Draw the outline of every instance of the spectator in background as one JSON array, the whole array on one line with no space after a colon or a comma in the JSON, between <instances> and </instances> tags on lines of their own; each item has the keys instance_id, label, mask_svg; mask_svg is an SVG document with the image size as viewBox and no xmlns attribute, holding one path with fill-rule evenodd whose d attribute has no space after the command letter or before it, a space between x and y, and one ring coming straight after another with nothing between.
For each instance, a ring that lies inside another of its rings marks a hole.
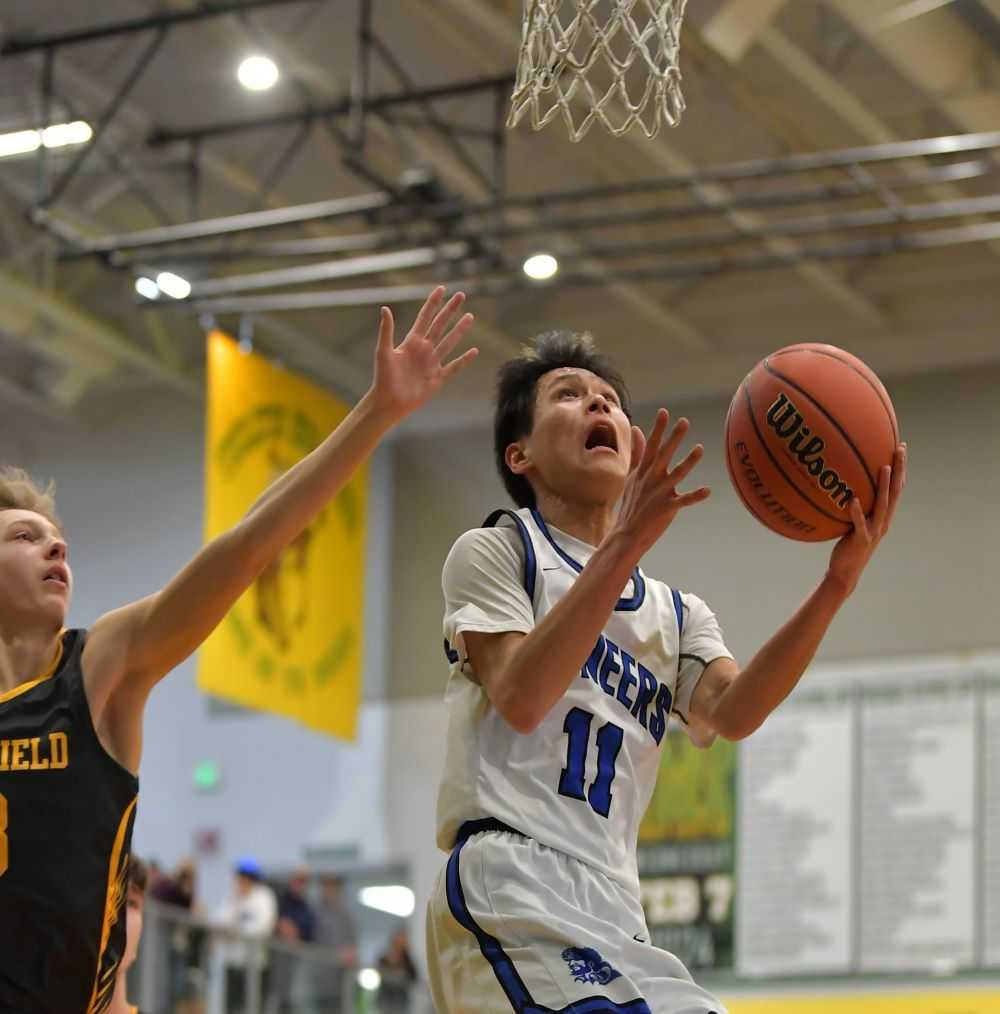
<instances>
[{"instance_id":1,"label":"spectator in background","mask_svg":"<svg viewBox=\"0 0 1000 1014\"><path fill-rule=\"evenodd\" d=\"M292 874L285 889L279 897L276 936L279 941L291 943L313 943L316 933L316 921L314 912L306 897L309 874L307 869L300 868ZM293 1010L293 990L300 978L296 971L302 967L300 959L288 951L277 949L272 953L270 965L271 999L269 1010L280 1012Z\"/></svg>"},{"instance_id":2,"label":"spectator in background","mask_svg":"<svg viewBox=\"0 0 1000 1014\"><path fill-rule=\"evenodd\" d=\"M181 1003L193 1000L199 989L201 954L205 938L205 930L178 920L170 923L165 940L168 969L168 1009L172 1010ZM177 865L172 875L161 874L157 880L150 879L149 895L164 905L173 906L192 916L200 913L200 907L196 897L196 869L192 860L186 859Z\"/></svg>"},{"instance_id":3,"label":"spectator in background","mask_svg":"<svg viewBox=\"0 0 1000 1014\"><path fill-rule=\"evenodd\" d=\"M379 958L378 968L381 978L378 996L379 1014L405 1014L410 1008L411 991L418 978L416 968L409 952L407 929L403 925L390 939L387 949Z\"/></svg>"},{"instance_id":4,"label":"spectator in background","mask_svg":"<svg viewBox=\"0 0 1000 1014\"><path fill-rule=\"evenodd\" d=\"M320 878L321 890L321 899L316 911L316 944L324 948L331 960L328 964L315 963L313 973L314 993L317 1010L322 1014L340 1014L344 1010L343 1001L346 988L353 970L357 963L357 933L354 919L342 895L343 878L327 874Z\"/></svg>"},{"instance_id":5,"label":"spectator in background","mask_svg":"<svg viewBox=\"0 0 1000 1014\"><path fill-rule=\"evenodd\" d=\"M172 876L162 874L155 880L151 881L150 894L157 900L165 904L173 905L191 911L195 905L195 868L193 862L189 859L185 859L177 867Z\"/></svg>"},{"instance_id":6,"label":"spectator in background","mask_svg":"<svg viewBox=\"0 0 1000 1014\"><path fill-rule=\"evenodd\" d=\"M143 914L148 877L148 870L141 860L134 855L129 857L128 874L128 883L126 903L126 944L122 959L116 972L115 987L110 1004L107 1008L106 1014L140 1014L137 1007L129 1004L127 998L126 973L136 959L142 932Z\"/></svg>"},{"instance_id":7,"label":"spectator in background","mask_svg":"<svg viewBox=\"0 0 1000 1014\"><path fill-rule=\"evenodd\" d=\"M156 858L149 858L145 863L147 882L146 893L152 897L160 881L165 876L159 862Z\"/></svg>"},{"instance_id":8,"label":"spectator in background","mask_svg":"<svg viewBox=\"0 0 1000 1014\"><path fill-rule=\"evenodd\" d=\"M232 892L217 910L213 921L218 928L231 931L233 936L218 942L226 989L226 1010L232 1014L246 1009L248 976L255 974L258 978L259 996L264 995L267 954L266 942L272 937L277 921L277 902L274 891L263 881L262 870L254 859L246 857L237 862Z\"/></svg>"}]
</instances>

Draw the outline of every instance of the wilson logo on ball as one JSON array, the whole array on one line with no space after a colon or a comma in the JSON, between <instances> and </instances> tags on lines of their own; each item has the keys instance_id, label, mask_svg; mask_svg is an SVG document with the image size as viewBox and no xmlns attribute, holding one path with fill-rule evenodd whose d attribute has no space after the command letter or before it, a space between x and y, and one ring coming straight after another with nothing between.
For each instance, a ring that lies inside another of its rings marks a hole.
<instances>
[{"instance_id":1,"label":"wilson logo on ball","mask_svg":"<svg viewBox=\"0 0 1000 1014\"><path fill-rule=\"evenodd\" d=\"M794 404L784 393L780 393L767 411L766 422L779 438L787 443L789 450L816 480L818 486L841 508L846 508L855 493L834 469L826 467L822 452L827 444L822 438L812 433Z\"/></svg>"}]
</instances>

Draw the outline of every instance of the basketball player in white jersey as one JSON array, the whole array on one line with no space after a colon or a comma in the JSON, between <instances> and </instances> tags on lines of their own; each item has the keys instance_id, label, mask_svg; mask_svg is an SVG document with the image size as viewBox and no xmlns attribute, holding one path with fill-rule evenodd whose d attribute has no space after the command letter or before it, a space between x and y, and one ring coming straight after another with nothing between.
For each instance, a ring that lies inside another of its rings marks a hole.
<instances>
[{"instance_id":1,"label":"basketball player in white jersey","mask_svg":"<svg viewBox=\"0 0 1000 1014\"><path fill-rule=\"evenodd\" d=\"M438 804L438 844L451 853L428 909L428 953L432 990L440 1014L550 1014L723 1014L721 1003L697 985L677 957L652 946L640 901L636 859L637 828L652 793L668 718L675 714L698 746L749 736L795 686L890 524L905 477L905 444L882 474L871 520L852 502L853 531L835 544L826 573L798 610L741 670L728 651L708 605L643 573L638 564L682 509L705 501L709 489L677 490L704 453L698 444L676 467L671 464L689 427L682 418L667 435L668 414L661 408L647 440L631 423L627 391L620 376L584 336L552 331L537 338L533 349L501 369L494 429L497 466L518 511L498 513L456 541L443 570L445 647L450 663L448 752Z\"/></svg>"}]
</instances>

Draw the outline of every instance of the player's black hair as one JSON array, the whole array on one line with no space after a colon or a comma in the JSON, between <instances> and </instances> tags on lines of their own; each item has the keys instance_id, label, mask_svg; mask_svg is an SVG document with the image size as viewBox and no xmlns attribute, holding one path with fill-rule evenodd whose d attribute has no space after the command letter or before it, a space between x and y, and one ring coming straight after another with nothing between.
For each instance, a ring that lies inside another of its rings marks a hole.
<instances>
[{"instance_id":1,"label":"player's black hair","mask_svg":"<svg viewBox=\"0 0 1000 1014\"><path fill-rule=\"evenodd\" d=\"M517 357L506 362L498 372L497 401L494 419L494 444L496 465L506 489L518 507L536 507L535 494L527 478L513 473L506 464L505 455L508 446L532 431L538 381L543 375L555 369L567 367L587 370L602 378L615 390L625 414L631 419L630 399L623 377L605 356L598 351L591 335L567 330L555 330L539 334Z\"/></svg>"}]
</instances>

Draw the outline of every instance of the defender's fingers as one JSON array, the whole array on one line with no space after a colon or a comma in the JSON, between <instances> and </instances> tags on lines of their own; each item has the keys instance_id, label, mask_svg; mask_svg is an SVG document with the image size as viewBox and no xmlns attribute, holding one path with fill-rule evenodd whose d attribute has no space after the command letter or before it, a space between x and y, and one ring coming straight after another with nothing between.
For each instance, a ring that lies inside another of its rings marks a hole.
<instances>
[{"instance_id":1,"label":"defender's fingers","mask_svg":"<svg viewBox=\"0 0 1000 1014\"><path fill-rule=\"evenodd\" d=\"M456 292L438 312L426 332L426 337L433 342L438 342L466 298L464 292Z\"/></svg>"},{"instance_id":2,"label":"defender's fingers","mask_svg":"<svg viewBox=\"0 0 1000 1014\"><path fill-rule=\"evenodd\" d=\"M444 285L439 285L432 290L419 311L411 330L420 333L425 333L430 326L443 300L446 291Z\"/></svg>"},{"instance_id":3,"label":"defender's fingers","mask_svg":"<svg viewBox=\"0 0 1000 1014\"><path fill-rule=\"evenodd\" d=\"M466 313L435 347L435 353L439 361L443 361L458 344L467 336L475 321L474 314Z\"/></svg>"},{"instance_id":4,"label":"defender's fingers","mask_svg":"<svg viewBox=\"0 0 1000 1014\"><path fill-rule=\"evenodd\" d=\"M477 357L479 351L477 347L473 347L466 351L462 355L448 363L442 368L443 380L446 383L463 370Z\"/></svg>"},{"instance_id":5,"label":"defender's fingers","mask_svg":"<svg viewBox=\"0 0 1000 1014\"><path fill-rule=\"evenodd\" d=\"M390 309L386 306L381 306L380 313L379 331L376 349L377 356L383 356L393 349L394 321L393 316Z\"/></svg>"}]
</instances>

